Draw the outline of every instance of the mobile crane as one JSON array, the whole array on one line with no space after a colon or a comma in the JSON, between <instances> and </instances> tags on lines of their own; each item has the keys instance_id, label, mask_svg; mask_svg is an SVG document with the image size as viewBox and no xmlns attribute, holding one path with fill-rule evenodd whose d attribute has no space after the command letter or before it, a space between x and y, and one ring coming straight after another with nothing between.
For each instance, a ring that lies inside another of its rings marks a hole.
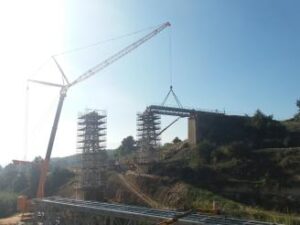
<instances>
[{"instance_id":1,"label":"mobile crane","mask_svg":"<svg viewBox=\"0 0 300 225\"><path fill-rule=\"evenodd\" d=\"M31 82L60 88L60 92L59 99L51 131L46 153L45 158L41 164L41 168L39 181L38 188L36 196L38 198L43 198L45 195L45 185L52 151L57 129L63 105L67 92L70 88L79 83L89 78L121 58L137 48L144 43L171 25L169 22L165 22L157 28L152 31L138 40L119 51L108 58L87 71L80 76L72 82L69 81L63 70L55 58L54 56L53 59L59 70L63 78L64 84L60 84L43 81L30 79L27 81ZM18 208L24 208L28 209L28 205L24 204Z\"/></svg>"}]
</instances>

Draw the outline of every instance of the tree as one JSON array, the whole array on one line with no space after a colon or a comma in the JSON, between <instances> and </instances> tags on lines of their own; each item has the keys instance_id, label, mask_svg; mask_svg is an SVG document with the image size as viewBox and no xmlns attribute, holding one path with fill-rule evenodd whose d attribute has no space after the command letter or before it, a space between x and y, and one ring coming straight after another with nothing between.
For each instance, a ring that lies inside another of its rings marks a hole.
<instances>
[{"instance_id":1,"label":"tree","mask_svg":"<svg viewBox=\"0 0 300 225\"><path fill-rule=\"evenodd\" d=\"M299 98L296 102L296 106L298 107L298 111L295 115L294 117L297 121L298 120L300 119L300 100Z\"/></svg>"},{"instance_id":2,"label":"tree","mask_svg":"<svg viewBox=\"0 0 300 225\"><path fill-rule=\"evenodd\" d=\"M296 102L296 104L298 108L298 112L300 112L300 100L299 98Z\"/></svg>"},{"instance_id":3,"label":"tree","mask_svg":"<svg viewBox=\"0 0 300 225\"><path fill-rule=\"evenodd\" d=\"M48 195L52 195L56 193L60 187L66 183L70 180L70 178L74 177L74 173L67 169L63 168L55 167L48 177L46 183L46 194Z\"/></svg>"},{"instance_id":4,"label":"tree","mask_svg":"<svg viewBox=\"0 0 300 225\"><path fill-rule=\"evenodd\" d=\"M274 120L272 115L267 116L259 110L258 109L252 118L251 117L250 126L252 139L254 146L261 148L262 147L282 147L283 145L284 139L286 138L287 132L286 128L283 124L278 121Z\"/></svg>"},{"instance_id":5,"label":"tree","mask_svg":"<svg viewBox=\"0 0 300 225\"><path fill-rule=\"evenodd\" d=\"M16 166L12 164L8 164L3 170L0 177L0 190L4 190L11 191L13 190L13 185L16 180L18 176L18 171Z\"/></svg>"},{"instance_id":6,"label":"tree","mask_svg":"<svg viewBox=\"0 0 300 225\"><path fill-rule=\"evenodd\" d=\"M136 142L132 136L127 136L129 137L124 138L121 143L121 144L118 149L118 150L120 153L120 155L124 155L129 154L137 150Z\"/></svg>"},{"instance_id":7,"label":"tree","mask_svg":"<svg viewBox=\"0 0 300 225\"><path fill-rule=\"evenodd\" d=\"M260 131L265 130L266 127L268 122L272 121L273 120L273 116L272 115L268 116L266 115L258 109L257 109L254 115L251 120L252 126L256 128Z\"/></svg>"},{"instance_id":8,"label":"tree","mask_svg":"<svg viewBox=\"0 0 300 225\"><path fill-rule=\"evenodd\" d=\"M182 142L178 137L175 137L173 141L174 145L175 144Z\"/></svg>"}]
</instances>

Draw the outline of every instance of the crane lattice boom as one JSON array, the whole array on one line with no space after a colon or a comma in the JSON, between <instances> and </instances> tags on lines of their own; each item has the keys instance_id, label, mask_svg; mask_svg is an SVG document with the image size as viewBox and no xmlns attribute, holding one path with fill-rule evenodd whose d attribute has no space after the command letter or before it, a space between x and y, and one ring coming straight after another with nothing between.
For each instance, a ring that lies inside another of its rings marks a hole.
<instances>
[{"instance_id":1,"label":"crane lattice boom","mask_svg":"<svg viewBox=\"0 0 300 225\"><path fill-rule=\"evenodd\" d=\"M103 69L119 59L132 51L163 30L167 27L171 25L169 22L167 22L161 25L161 26L145 36L137 41L126 47L107 59L102 62L86 72L79 77L68 86L72 86L86 79L87 79L95 74L99 71Z\"/></svg>"},{"instance_id":2,"label":"crane lattice boom","mask_svg":"<svg viewBox=\"0 0 300 225\"><path fill-rule=\"evenodd\" d=\"M135 42L129 45L115 54L105 60L89 70L77 78L77 79L70 83L67 78L62 69L53 56L53 58L61 73L66 84L56 84L44 81L28 80L32 82L50 86L59 87L61 88L59 101L56 112L48 144L46 155L44 160L41 166L41 171L37 195L38 198L44 198L44 188L46 180L46 176L48 171L49 163L56 134L57 129L60 116L63 105L64 100L67 92L70 87L89 78L94 75L101 70L118 60L144 43L166 28L171 25L169 22L163 24L156 29L151 32Z\"/></svg>"}]
</instances>

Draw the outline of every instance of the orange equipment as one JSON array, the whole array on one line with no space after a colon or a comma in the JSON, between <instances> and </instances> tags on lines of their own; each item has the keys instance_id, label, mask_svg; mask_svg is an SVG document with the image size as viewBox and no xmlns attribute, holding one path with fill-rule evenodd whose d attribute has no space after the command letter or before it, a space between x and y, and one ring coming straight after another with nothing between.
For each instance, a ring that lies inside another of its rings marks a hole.
<instances>
[{"instance_id":1,"label":"orange equipment","mask_svg":"<svg viewBox=\"0 0 300 225\"><path fill-rule=\"evenodd\" d=\"M187 216L193 213L194 211L195 210L191 210L187 211L181 214L176 215L172 218L159 222L157 225L170 225L176 223L179 219Z\"/></svg>"}]
</instances>

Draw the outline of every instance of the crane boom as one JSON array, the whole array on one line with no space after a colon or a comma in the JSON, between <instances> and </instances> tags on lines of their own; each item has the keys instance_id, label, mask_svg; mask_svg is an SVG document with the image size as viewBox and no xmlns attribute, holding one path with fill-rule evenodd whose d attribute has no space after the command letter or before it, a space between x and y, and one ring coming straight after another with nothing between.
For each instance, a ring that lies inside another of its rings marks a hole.
<instances>
[{"instance_id":1,"label":"crane boom","mask_svg":"<svg viewBox=\"0 0 300 225\"><path fill-rule=\"evenodd\" d=\"M159 27L135 42L129 45L123 49L102 62L97 65L80 76L70 84L67 78L62 69L53 56L53 58L67 84L65 85L56 84L44 81L30 80L31 82L38 83L45 85L53 86L61 88L60 97L55 116L48 144L46 155L44 160L41 165L41 169L39 183L37 193L38 198L44 198L44 188L46 180L46 176L48 171L49 163L52 151L57 129L61 112L66 95L69 88L80 82L85 80L94 75L98 72L116 61L127 54L135 49L150 39L163 30L167 27L171 25L169 22L163 24Z\"/></svg>"},{"instance_id":2,"label":"crane boom","mask_svg":"<svg viewBox=\"0 0 300 225\"><path fill-rule=\"evenodd\" d=\"M48 143L45 159L43 161L41 165L40 176L38 188L37 193L37 197L39 198L43 198L44 196L45 186L47 174L49 166L50 159L56 134L57 129L61 113L62 108L63 106L64 100L66 96L66 89L63 87L60 92L60 96L56 112L54 120L51 131L50 137Z\"/></svg>"},{"instance_id":3,"label":"crane boom","mask_svg":"<svg viewBox=\"0 0 300 225\"><path fill-rule=\"evenodd\" d=\"M172 25L168 22L166 22L159 27L140 39L126 47L121 50L107 59L97 65L80 76L75 80L71 83L70 82L69 86L72 86L86 79L87 79L95 74L99 71L103 69L119 59L132 51L163 30L167 27Z\"/></svg>"}]
</instances>

